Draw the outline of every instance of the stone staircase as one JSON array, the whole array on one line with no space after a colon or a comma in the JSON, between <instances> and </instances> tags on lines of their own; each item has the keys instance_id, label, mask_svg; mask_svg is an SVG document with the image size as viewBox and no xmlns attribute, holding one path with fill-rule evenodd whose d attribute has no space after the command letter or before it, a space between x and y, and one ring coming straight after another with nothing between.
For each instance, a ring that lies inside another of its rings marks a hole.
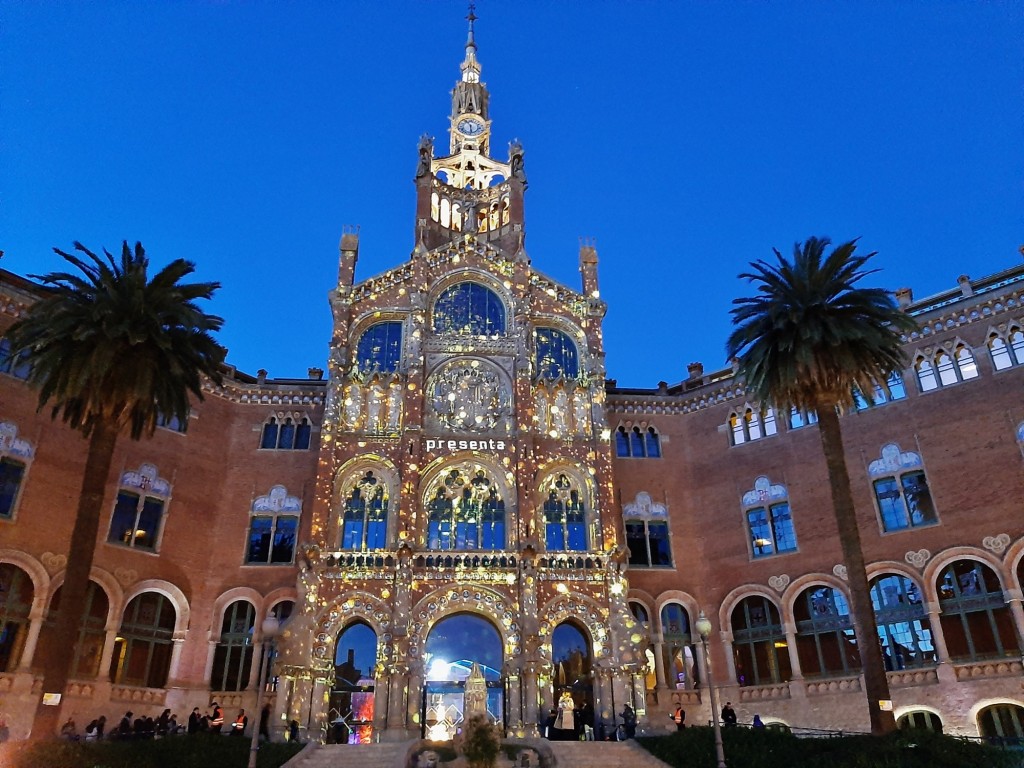
<instances>
[{"instance_id":1,"label":"stone staircase","mask_svg":"<svg viewBox=\"0 0 1024 768\"><path fill-rule=\"evenodd\" d=\"M652 755L632 740L620 742L596 742L554 741L549 743L551 750L555 757L557 768L668 768L667 764Z\"/></svg>"},{"instance_id":2,"label":"stone staircase","mask_svg":"<svg viewBox=\"0 0 1024 768\"><path fill-rule=\"evenodd\" d=\"M321 745L310 744L281 768L405 768L406 756L414 741L394 742L356 745L337 744Z\"/></svg>"},{"instance_id":3,"label":"stone staircase","mask_svg":"<svg viewBox=\"0 0 1024 768\"><path fill-rule=\"evenodd\" d=\"M554 768L668 768L667 764L656 758L633 741L618 742L536 741L523 742L537 747L543 751L549 750L555 760ZM407 756L415 741L358 745L309 745L282 768L405 768ZM507 759L499 759L499 765L508 765Z\"/></svg>"}]
</instances>

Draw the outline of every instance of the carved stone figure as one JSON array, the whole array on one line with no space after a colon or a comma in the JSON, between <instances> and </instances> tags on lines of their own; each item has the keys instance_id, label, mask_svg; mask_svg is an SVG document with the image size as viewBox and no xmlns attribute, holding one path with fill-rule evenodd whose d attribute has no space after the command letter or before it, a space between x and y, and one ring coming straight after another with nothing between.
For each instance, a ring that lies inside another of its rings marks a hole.
<instances>
[{"instance_id":1,"label":"carved stone figure","mask_svg":"<svg viewBox=\"0 0 1024 768\"><path fill-rule=\"evenodd\" d=\"M581 390L577 390L574 395L573 400L573 414L574 430L577 435L585 435L589 430L589 426L587 400L586 394Z\"/></svg>"},{"instance_id":2,"label":"carved stone figure","mask_svg":"<svg viewBox=\"0 0 1024 768\"><path fill-rule=\"evenodd\" d=\"M345 387L343 405L344 418L346 425L353 429L358 428L362 419L363 403L363 395L362 388L358 383L352 382Z\"/></svg>"},{"instance_id":3,"label":"carved stone figure","mask_svg":"<svg viewBox=\"0 0 1024 768\"><path fill-rule=\"evenodd\" d=\"M416 178L424 177L430 173L433 151L432 140L427 134L423 134L419 139L418 148L419 157L416 172Z\"/></svg>"},{"instance_id":4,"label":"carved stone figure","mask_svg":"<svg viewBox=\"0 0 1024 768\"><path fill-rule=\"evenodd\" d=\"M388 396L387 431L392 432L397 431L400 425L402 410L402 390L401 383L396 380L389 385Z\"/></svg>"},{"instance_id":5,"label":"carved stone figure","mask_svg":"<svg viewBox=\"0 0 1024 768\"><path fill-rule=\"evenodd\" d=\"M384 403L384 391L382 386L378 382L374 382L370 387L367 405L367 420L366 427L368 431L375 432L379 432L381 425L381 415Z\"/></svg>"}]
</instances>

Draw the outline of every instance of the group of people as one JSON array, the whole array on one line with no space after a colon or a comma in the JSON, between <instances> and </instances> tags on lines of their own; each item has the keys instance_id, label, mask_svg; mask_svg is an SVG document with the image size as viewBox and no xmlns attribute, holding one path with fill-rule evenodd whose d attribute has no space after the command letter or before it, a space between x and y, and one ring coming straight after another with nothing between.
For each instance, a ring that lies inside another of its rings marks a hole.
<instances>
[{"instance_id":1,"label":"group of people","mask_svg":"<svg viewBox=\"0 0 1024 768\"><path fill-rule=\"evenodd\" d=\"M60 737L70 741L95 741L103 739L130 740L154 739L183 733L192 734L200 733L221 734L225 732L225 718L223 708L216 702L212 702L209 713L204 713L196 706L189 716L187 725L178 724L177 714L172 714L170 709L166 709L156 718L145 716L136 717L132 711L127 711L116 726L107 734L106 729L107 718L103 716L90 721L83 734L79 734L74 718L70 718L61 726ZM234 736L243 736L249 722L244 709L240 709L237 715L228 725L227 733ZM261 737L269 741L269 729L270 707L268 703L261 712L259 730Z\"/></svg>"},{"instance_id":2,"label":"group of people","mask_svg":"<svg viewBox=\"0 0 1024 768\"><path fill-rule=\"evenodd\" d=\"M577 706L570 692L564 690L559 699L556 709L551 709L544 724L544 735L550 740L578 740L585 739L593 733L594 721L594 711L590 701L585 701L581 706Z\"/></svg>"},{"instance_id":3,"label":"group of people","mask_svg":"<svg viewBox=\"0 0 1024 768\"><path fill-rule=\"evenodd\" d=\"M723 707L721 713L721 721L725 727L736 727L738 724L738 717L731 703L727 701ZM685 723L686 713L681 705L676 707L675 711L669 715L676 725L677 730L682 730L686 727ZM765 725L758 714L754 714L751 726L753 728L764 728Z\"/></svg>"}]
</instances>

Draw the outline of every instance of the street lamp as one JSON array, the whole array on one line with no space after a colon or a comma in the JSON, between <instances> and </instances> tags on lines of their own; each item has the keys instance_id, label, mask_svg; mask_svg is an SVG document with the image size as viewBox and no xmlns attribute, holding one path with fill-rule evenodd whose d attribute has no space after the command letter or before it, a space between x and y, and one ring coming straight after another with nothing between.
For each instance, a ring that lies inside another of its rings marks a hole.
<instances>
[{"instance_id":1,"label":"street lamp","mask_svg":"<svg viewBox=\"0 0 1024 768\"><path fill-rule=\"evenodd\" d=\"M696 622L696 628L701 640L707 684L710 694L712 714L712 720L717 760L717 768L727 768L725 760L721 729L718 717L718 707L716 690L712 676L710 660L707 645L707 640L711 632L712 626L702 609Z\"/></svg>"},{"instance_id":2,"label":"street lamp","mask_svg":"<svg viewBox=\"0 0 1024 768\"><path fill-rule=\"evenodd\" d=\"M261 624L263 657L260 671L256 702L256 708L250 746L250 751L248 763L248 768L256 768L260 731L259 723L262 712L264 693L272 652L272 641L277 635L280 628L280 622L274 615L268 615Z\"/></svg>"}]
</instances>

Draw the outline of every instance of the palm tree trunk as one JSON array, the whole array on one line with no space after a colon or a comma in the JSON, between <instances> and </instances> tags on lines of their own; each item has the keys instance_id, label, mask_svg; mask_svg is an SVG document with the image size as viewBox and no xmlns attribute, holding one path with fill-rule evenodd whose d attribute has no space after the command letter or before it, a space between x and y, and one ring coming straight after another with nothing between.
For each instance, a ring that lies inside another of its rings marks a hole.
<instances>
[{"instance_id":1,"label":"palm tree trunk","mask_svg":"<svg viewBox=\"0 0 1024 768\"><path fill-rule=\"evenodd\" d=\"M44 625L40 636L39 655L43 672L43 692L63 694L72 670L80 625L86 608L86 598L107 481L118 434L116 424L100 420L93 429L89 438L87 461L81 487L61 592L60 606L52 629ZM59 706L45 705L40 701L37 707L30 738L40 740L56 737L62 718L63 700Z\"/></svg>"},{"instance_id":2,"label":"palm tree trunk","mask_svg":"<svg viewBox=\"0 0 1024 768\"><path fill-rule=\"evenodd\" d=\"M897 729L893 712L881 710L879 702L890 700L888 681L883 661L860 536L845 458L838 412L834 406L822 406L818 411L820 436L829 478L834 512L848 580L852 616L868 702L871 730L874 735L884 735Z\"/></svg>"}]
</instances>

